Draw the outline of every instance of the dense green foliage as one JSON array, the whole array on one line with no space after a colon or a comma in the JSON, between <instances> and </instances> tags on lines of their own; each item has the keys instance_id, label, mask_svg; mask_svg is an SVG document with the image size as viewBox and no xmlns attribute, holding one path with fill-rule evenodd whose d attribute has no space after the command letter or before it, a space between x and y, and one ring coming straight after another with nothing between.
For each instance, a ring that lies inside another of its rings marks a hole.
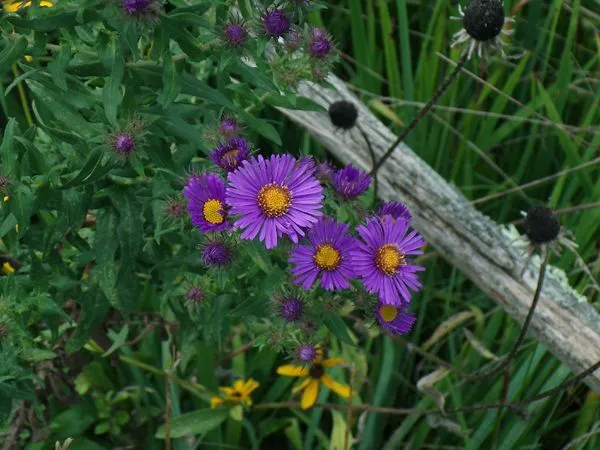
<instances>
[{"instance_id":1,"label":"dense green foliage","mask_svg":"<svg viewBox=\"0 0 600 450\"><path fill-rule=\"evenodd\" d=\"M294 380L275 374L296 341L314 330L291 330L273 318L272 305L281 291L288 248L267 251L262 244L233 242L237 255L226 269L205 268L197 248L206 242L185 217L169 217L169 206L178 201L187 171L208 168L217 120L226 113L243 123L245 136L264 154L287 152L326 159L325 151L301 129L285 120L275 106L319 111L318 105L293 93L293 81L321 76L308 60L265 58L268 38L250 40L244 52L258 64L254 69L240 62L240 52L214 44L229 13L231 2L169 0L153 23L125 16L115 3L102 0L61 0L52 8L33 6L0 18L1 175L10 180L0 212L0 250L18 270L0 278L0 415L5 422L0 439L9 439L16 423L20 425L17 441L26 449L54 448L54 442L75 438L69 449L157 448L351 448L560 448L577 439L570 448L598 449L598 397L583 385L527 406L528 418L506 409L440 416L351 413L319 408L210 409L210 397L234 378L255 378L261 386L251 394L254 405L289 401ZM516 17L509 55L524 53L520 59L473 60L406 141L421 157L473 201L597 158L600 141L598 83L600 14L592 1L506 2L504 9ZM508 352L521 328L471 282L430 248L424 258L423 290L412 300L418 320L410 335L393 341L353 310L353 293L330 296L325 304L312 300L312 313L324 321L314 338L346 363L331 370L334 379L353 385L352 403L401 408L435 408L434 398L416 390L417 381L441 366L408 349L407 342L469 372ZM447 1L336 0L313 8L298 20L327 28L337 42L341 58L332 70L350 83L364 102L397 132L431 96L461 54L449 45L460 24L449 20L458 10ZM597 166L568 174L529 190L484 201L477 206L500 224L520 219L519 211L535 203L558 209L598 202L600 195ZM545 347L529 339L514 363L508 399L525 398L559 384L571 374ZM446 396L446 409L498 400L502 378L468 382L451 372L435 385ZM600 276L598 252L600 211L589 209L559 216L595 276ZM111 135L133 127L144 146L125 164L110 152ZM551 262L565 270L572 284L595 305L599 297L567 251ZM328 196L326 206L340 218L356 224L355 209ZM207 296L200 306L185 300L189 286L200 286ZM252 22L257 15L253 1L236 1L244 18ZM318 401L348 404L325 389ZM433 333L445 320L449 325L444 333ZM370 190L359 205L366 208L371 199Z\"/></svg>"}]
</instances>

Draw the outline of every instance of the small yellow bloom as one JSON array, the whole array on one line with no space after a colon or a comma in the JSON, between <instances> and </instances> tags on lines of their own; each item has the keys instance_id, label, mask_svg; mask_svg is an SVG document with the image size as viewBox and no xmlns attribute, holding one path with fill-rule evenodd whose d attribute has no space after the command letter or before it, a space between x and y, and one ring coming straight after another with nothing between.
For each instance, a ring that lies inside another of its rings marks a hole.
<instances>
[{"instance_id":1,"label":"small yellow bloom","mask_svg":"<svg viewBox=\"0 0 600 450\"><path fill-rule=\"evenodd\" d=\"M219 389L224 395L224 397L215 396L211 398L211 408L227 403L230 404L243 404L249 407L252 403L250 394L259 387L259 383L251 378L246 381L240 380L235 381L232 387L220 387Z\"/></svg>"},{"instance_id":2,"label":"small yellow bloom","mask_svg":"<svg viewBox=\"0 0 600 450\"><path fill-rule=\"evenodd\" d=\"M4 10L7 12L15 12L20 9L28 7L31 5L31 1L17 0L13 2L9 1L5 1ZM40 6L45 7L50 7L54 6L52 2L45 0L40 1Z\"/></svg>"},{"instance_id":3,"label":"small yellow bloom","mask_svg":"<svg viewBox=\"0 0 600 450\"><path fill-rule=\"evenodd\" d=\"M15 272L15 270L13 266L8 262L5 262L2 266L2 271L7 275L9 275Z\"/></svg>"},{"instance_id":4,"label":"small yellow bloom","mask_svg":"<svg viewBox=\"0 0 600 450\"><path fill-rule=\"evenodd\" d=\"M335 358L323 359L319 354L313 360L312 366L308 367L304 367L292 365L284 365L277 368L277 372L279 375L295 377L306 377L298 386L294 387L292 391L294 394L298 392L303 391L301 399L301 409L309 409L314 405L317 399L320 383L322 383L327 387L340 396L346 398L351 397L351 388L347 385L341 384L332 379L325 371L326 368L333 367L338 365L344 362L343 358Z\"/></svg>"},{"instance_id":5,"label":"small yellow bloom","mask_svg":"<svg viewBox=\"0 0 600 450\"><path fill-rule=\"evenodd\" d=\"M7 195L6 194L3 198L4 203L7 203L8 202L10 197Z\"/></svg>"}]
</instances>

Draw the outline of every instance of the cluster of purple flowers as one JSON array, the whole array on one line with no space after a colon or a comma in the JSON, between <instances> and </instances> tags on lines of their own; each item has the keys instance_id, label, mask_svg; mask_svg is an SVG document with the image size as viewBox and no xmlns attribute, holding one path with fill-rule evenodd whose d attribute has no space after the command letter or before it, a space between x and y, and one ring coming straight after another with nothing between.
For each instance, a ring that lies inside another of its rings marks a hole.
<instances>
[{"instance_id":1,"label":"cluster of purple flowers","mask_svg":"<svg viewBox=\"0 0 600 450\"><path fill-rule=\"evenodd\" d=\"M410 257L421 253L425 242L417 232L410 229L411 214L403 204L396 202L385 202L377 212L356 228L357 237L351 233L349 226L323 214L323 188L318 176L325 166L317 166L311 158L296 159L291 155L251 156L249 143L241 136L233 136L214 149L210 159L225 173L226 181L216 172L190 176L183 192L187 200L192 223L203 233L239 230L241 239L259 239L269 249L275 248L285 236L295 244L289 258L294 283L307 290L318 284L327 291L338 291L349 288L351 280L360 279L365 290L379 297L373 314L385 330L393 334L402 334L410 331L416 316L407 310L413 293L422 288L417 274L424 268L410 263ZM345 201L354 200L368 189L371 179L366 173L350 165L337 171L328 166L329 176L319 178L328 180L339 197ZM203 253L204 261L212 265L222 265L231 260L231 250L217 241L207 245ZM302 313L303 304L301 298L291 297L281 301L279 315L288 322L298 321ZM226 128L229 135L237 131L231 123L222 124L220 128Z\"/></svg>"}]
</instances>

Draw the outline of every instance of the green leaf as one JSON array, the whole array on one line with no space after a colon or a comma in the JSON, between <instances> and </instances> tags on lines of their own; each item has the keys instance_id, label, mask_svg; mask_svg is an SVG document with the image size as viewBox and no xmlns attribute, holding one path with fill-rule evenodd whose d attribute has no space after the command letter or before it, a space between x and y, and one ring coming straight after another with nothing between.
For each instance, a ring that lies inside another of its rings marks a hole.
<instances>
[{"instance_id":1,"label":"green leaf","mask_svg":"<svg viewBox=\"0 0 600 450\"><path fill-rule=\"evenodd\" d=\"M122 346L126 344L129 331L129 325L125 324L119 333L114 333L111 329L109 332L109 337L113 340L113 344L111 346L102 356L104 357L108 356Z\"/></svg>"},{"instance_id":2,"label":"green leaf","mask_svg":"<svg viewBox=\"0 0 600 450\"><path fill-rule=\"evenodd\" d=\"M76 133L89 139L97 137L100 128L100 124L91 124L82 118L80 113L63 98L61 94L52 91L40 83L32 79L27 79L26 83L39 103L46 106L49 112L53 115L55 120L62 124L64 128L62 131L75 131Z\"/></svg>"},{"instance_id":3,"label":"green leaf","mask_svg":"<svg viewBox=\"0 0 600 450\"><path fill-rule=\"evenodd\" d=\"M269 123L262 119L258 119L253 116L245 111L240 109L239 114L243 121L248 124L248 126L266 138L273 142L277 145L281 145L282 143L281 139L276 129Z\"/></svg>"},{"instance_id":4,"label":"green leaf","mask_svg":"<svg viewBox=\"0 0 600 450\"><path fill-rule=\"evenodd\" d=\"M67 69L71 58L70 45L65 43L61 44L61 50L59 54L57 59L53 60L48 66L50 73L51 73L53 82L58 86L60 90L67 91L66 74Z\"/></svg>"},{"instance_id":5,"label":"green leaf","mask_svg":"<svg viewBox=\"0 0 600 450\"><path fill-rule=\"evenodd\" d=\"M75 177L63 184L61 188L64 189L73 187L85 184L98 177L100 173L104 174L106 168L109 164L102 166L101 164L104 154L103 149L97 148L91 152L83 166Z\"/></svg>"},{"instance_id":6,"label":"green leaf","mask_svg":"<svg viewBox=\"0 0 600 450\"><path fill-rule=\"evenodd\" d=\"M14 149L14 140L17 123L14 118L10 118L5 128L1 146L0 147L0 154L2 158L2 175L9 177L13 177L17 178L18 174L16 173L17 167L17 155Z\"/></svg>"},{"instance_id":7,"label":"green leaf","mask_svg":"<svg viewBox=\"0 0 600 450\"><path fill-rule=\"evenodd\" d=\"M110 307L101 291L96 290L95 294L89 292L84 295L80 296L80 301L82 305L83 316L80 320L74 332L66 345L66 350L70 353L75 351L82 347L89 339L91 335L99 325L103 322Z\"/></svg>"},{"instance_id":8,"label":"green leaf","mask_svg":"<svg viewBox=\"0 0 600 450\"><path fill-rule=\"evenodd\" d=\"M11 67L15 62L21 58L27 48L27 40L25 37L21 36L14 44L9 46L3 50L0 54L0 76L3 76Z\"/></svg>"},{"instance_id":9,"label":"green leaf","mask_svg":"<svg viewBox=\"0 0 600 450\"><path fill-rule=\"evenodd\" d=\"M4 220L1 225L0 228L0 239L2 238L12 230L14 229L16 224L18 223L17 218L13 215L15 214L10 213Z\"/></svg>"},{"instance_id":10,"label":"green leaf","mask_svg":"<svg viewBox=\"0 0 600 450\"><path fill-rule=\"evenodd\" d=\"M162 77L163 85L163 90L158 100L159 103L165 107L174 101L181 89L180 76L175 63L171 54L169 51L165 51L162 56L163 60L163 73Z\"/></svg>"},{"instance_id":11,"label":"green leaf","mask_svg":"<svg viewBox=\"0 0 600 450\"><path fill-rule=\"evenodd\" d=\"M225 421L229 414L229 409L220 407L222 408L209 408L198 410L175 417L171 420L171 429L170 434L171 438L177 438L193 434L198 434L203 435L216 428ZM161 425L154 436L159 439L164 439L166 434L165 431L165 425Z\"/></svg>"},{"instance_id":12,"label":"green leaf","mask_svg":"<svg viewBox=\"0 0 600 450\"><path fill-rule=\"evenodd\" d=\"M97 218L96 232L94 245L94 249L96 253L96 259L97 265L95 269L95 273L98 279L98 283L102 291L114 308L122 309L118 301L116 288L117 272L115 258L115 254L118 246L117 233L116 234L117 220L116 215L109 210L104 210Z\"/></svg>"},{"instance_id":13,"label":"green leaf","mask_svg":"<svg viewBox=\"0 0 600 450\"><path fill-rule=\"evenodd\" d=\"M113 39L112 52L112 63L111 74L106 81L103 91L103 100L105 113L108 120L114 127L118 127L117 116L118 107L121 103L123 98L121 90L121 84L123 79L125 66L121 45L117 39Z\"/></svg>"},{"instance_id":14,"label":"green leaf","mask_svg":"<svg viewBox=\"0 0 600 450\"><path fill-rule=\"evenodd\" d=\"M54 417L50 425L51 430L60 438L72 436L77 436L83 433L95 420L95 408L90 403L83 403L81 404L72 406L68 409Z\"/></svg>"},{"instance_id":15,"label":"green leaf","mask_svg":"<svg viewBox=\"0 0 600 450\"><path fill-rule=\"evenodd\" d=\"M354 343L348 332L347 326L343 320L335 313L329 313L324 319L324 323L327 327L340 341L350 345L354 346Z\"/></svg>"}]
</instances>

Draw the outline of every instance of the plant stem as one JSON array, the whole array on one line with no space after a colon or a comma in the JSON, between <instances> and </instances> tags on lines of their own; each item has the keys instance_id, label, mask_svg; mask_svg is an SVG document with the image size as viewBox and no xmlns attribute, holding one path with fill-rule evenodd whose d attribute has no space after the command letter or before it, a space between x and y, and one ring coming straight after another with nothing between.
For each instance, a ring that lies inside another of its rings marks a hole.
<instances>
[{"instance_id":1,"label":"plant stem","mask_svg":"<svg viewBox=\"0 0 600 450\"><path fill-rule=\"evenodd\" d=\"M492 375L498 374L505 370L505 368L509 366L519 349L526 335L540 297L550 252L545 247L544 251L545 253L544 258L540 266L537 284L533 299L524 323L518 338L507 357L502 361L500 365L490 371L478 374L467 375L467 380L475 380L485 378Z\"/></svg>"},{"instance_id":2,"label":"plant stem","mask_svg":"<svg viewBox=\"0 0 600 450\"><path fill-rule=\"evenodd\" d=\"M17 88L21 104L25 118L29 126L33 126L33 121L27 97L21 81L17 84ZM12 72L16 79L19 75L19 73L16 64L12 64Z\"/></svg>"},{"instance_id":3,"label":"plant stem","mask_svg":"<svg viewBox=\"0 0 600 450\"><path fill-rule=\"evenodd\" d=\"M493 409L497 409L505 407L516 409L534 402L554 395L563 391L570 386L582 380L600 368L600 360L578 375L572 377L556 387L547 390L526 399L510 403L494 403L469 405L454 409L446 410L444 414L451 414L463 412ZM355 411L378 413L397 415L424 414L440 414L441 410L434 408L427 409L423 408L401 408L379 407L366 404L360 405L345 405L326 403L316 403L313 407L331 410L346 411L350 410ZM258 410L269 409L299 408L301 403L293 401L288 402L270 403L255 404L252 408Z\"/></svg>"},{"instance_id":4,"label":"plant stem","mask_svg":"<svg viewBox=\"0 0 600 450\"><path fill-rule=\"evenodd\" d=\"M362 129L358 128L366 143L372 162L372 174L374 181L374 187L373 200L371 206L375 204L377 198L378 190L378 180L376 168L377 166L377 158L373 148L367 135Z\"/></svg>"},{"instance_id":5,"label":"plant stem","mask_svg":"<svg viewBox=\"0 0 600 450\"><path fill-rule=\"evenodd\" d=\"M454 69L442 83L435 92L428 102L417 114L398 137L395 142L391 145L373 169L370 175L374 175L387 160L391 155L395 149L412 131L431 109L441 96L458 76L468 59L468 52L464 52L459 61Z\"/></svg>"}]
</instances>

